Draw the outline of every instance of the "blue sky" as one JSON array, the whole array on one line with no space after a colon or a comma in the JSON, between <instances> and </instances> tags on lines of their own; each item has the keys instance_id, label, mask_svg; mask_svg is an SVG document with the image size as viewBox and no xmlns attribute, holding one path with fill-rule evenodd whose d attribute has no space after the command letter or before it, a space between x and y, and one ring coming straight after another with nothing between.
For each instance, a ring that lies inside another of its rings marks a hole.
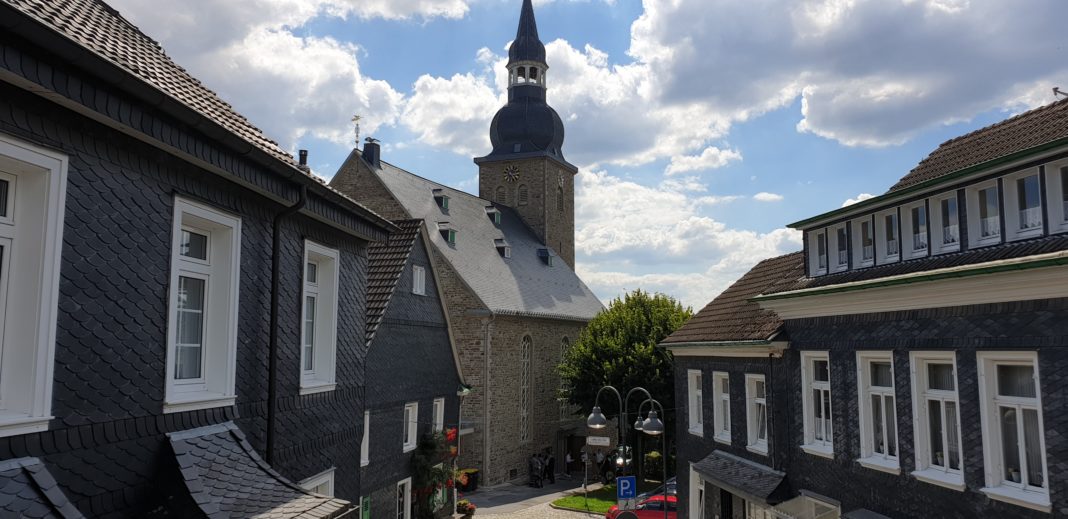
<instances>
[{"instance_id":1,"label":"blue sky","mask_svg":"<svg viewBox=\"0 0 1068 519\"><path fill-rule=\"evenodd\" d=\"M863 194L880 194L942 141L1053 100L1051 87L1068 85L1068 68L1063 57L1068 38L1058 25L1056 0L1034 0L1024 10L997 0L543 0L535 3L540 33L549 50L549 102L562 114L568 133L563 153L580 168L576 201L578 271L596 293L606 300L634 288L665 292L699 308L760 259L799 249L801 239L784 225L835 208ZM362 131L383 141L385 159L410 171L466 190L476 189L473 157L488 152L488 122L504 99L503 62L518 19L520 0L191 0L160 9L153 0L112 0L112 4L194 74L287 149L309 148L314 172L329 179L352 147L351 115L364 116Z\"/></svg>"}]
</instances>

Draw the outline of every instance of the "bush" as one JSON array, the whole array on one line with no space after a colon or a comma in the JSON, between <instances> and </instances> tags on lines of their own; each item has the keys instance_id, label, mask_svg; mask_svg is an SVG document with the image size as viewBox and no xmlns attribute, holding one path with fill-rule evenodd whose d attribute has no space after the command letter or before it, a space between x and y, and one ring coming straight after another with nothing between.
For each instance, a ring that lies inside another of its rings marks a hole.
<instances>
[{"instance_id":1,"label":"bush","mask_svg":"<svg viewBox=\"0 0 1068 519\"><path fill-rule=\"evenodd\" d=\"M457 502L456 507L456 513L462 514L469 515L474 513L477 507L472 503L466 499L462 499Z\"/></svg>"},{"instance_id":2,"label":"bush","mask_svg":"<svg viewBox=\"0 0 1068 519\"><path fill-rule=\"evenodd\" d=\"M656 451L649 451L645 456L644 474L646 479L657 479L662 478L663 470L663 458L660 452Z\"/></svg>"}]
</instances>

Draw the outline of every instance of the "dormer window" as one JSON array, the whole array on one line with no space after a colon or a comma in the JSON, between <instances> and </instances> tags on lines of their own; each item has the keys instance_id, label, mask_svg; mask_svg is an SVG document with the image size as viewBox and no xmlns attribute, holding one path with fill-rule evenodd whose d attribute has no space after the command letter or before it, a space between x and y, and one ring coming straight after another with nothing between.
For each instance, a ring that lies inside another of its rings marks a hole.
<instances>
[{"instance_id":1,"label":"dormer window","mask_svg":"<svg viewBox=\"0 0 1068 519\"><path fill-rule=\"evenodd\" d=\"M554 263L555 254L551 250L543 248L544 249L538 249L538 255L547 266L552 267Z\"/></svg>"},{"instance_id":2,"label":"dormer window","mask_svg":"<svg viewBox=\"0 0 1068 519\"><path fill-rule=\"evenodd\" d=\"M889 214L884 216L884 228L886 248L888 256L897 256L899 244L898 237L897 214Z\"/></svg>"},{"instance_id":3,"label":"dormer window","mask_svg":"<svg viewBox=\"0 0 1068 519\"><path fill-rule=\"evenodd\" d=\"M833 242L831 249L836 253L833 259L833 270L837 272L848 269L849 261L849 243L847 230L844 223L832 229L831 238Z\"/></svg>"},{"instance_id":4,"label":"dormer window","mask_svg":"<svg viewBox=\"0 0 1068 519\"><path fill-rule=\"evenodd\" d=\"M1061 167L1059 172L1060 180L1061 194L1060 199L1062 207L1062 221L1066 224L1068 224L1068 166L1064 167Z\"/></svg>"},{"instance_id":5,"label":"dormer window","mask_svg":"<svg viewBox=\"0 0 1068 519\"><path fill-rule=\"evenodd\" d=\"M926 201L910 206L904 211L904 215L907 220L905 223L904 228L908 230L909 236L905 244L909 253L909 257L920 257L926 255L929 247L928 230L928 216L927 214Z\"/></svg>"},{"instance_id":6,"label":"dormer window","mask_svg":"<svg viewBox=\"0 0 1068 519\"><path fill-rule=\"evenodd\" d=\"M979 246L999 243L1001 238L1001 232L999 192L996 180L992 180L972 187L968 191L968 211L969 217L968 226L971 246Z\"/></svg>"},{"instance_id":7,"label":"dormer window","mask_svg":"<svg viewBox=\"0 0 1068 519\"><path fill-rule=\"evenodd\" d=\"M495 207L491 206L487 206L485 209L488 217L495 225L500 225L501 221L501 212Z\"/></svg>"},{"instance_id":8,"label":"dormer window","mask_svg":"<svg viewBox=\"0 0 1068 519\"><path fill-rule=\"evenodd\" d=\"M447 211L449 208L449 201L450 199L443 189L433 189L433 195L436 202L442 209Z\"/></svg>"},{"instance_id":9,"label":"dormer window","mask_svg":"<svg viewBox=\"0 0 1068 519\"><path fill-rule=\"evenodd\" d=\"M877 214L875 222L876 227L875 229L877 238L879 241L879 253L878 262L881 264L897 261L900 257L901 242L899 238L900 232L897 208Z\"/></svg>"},{"instance_id":10,"label":"dormer window","mask_svg":"<svg viewBox=\"0 0 1068 519\"><path fill-rule=\"evenodd\" d=\"M861 267L865 267L872 266L874 262L874 236L872 219L870 215L852 221L852 228L854 248L853 253L855 264Z\"/></svg>"},{"instance_id":11,"label":"dormer window","mask_svg":"<svg viewBox=\"0 0 1068 519\"><path fill-rule=\"evenodd\" d=\"M501 257L506 258L511 258L511 248L507 241L503 239L494 239L495 245L497 250Z\"/></svg>"},{"instance_id":12,"label":"dormer window","mask_svg":"<svg viewBox=\"0 0 1068 519\"><path fill-rule=\"evenodd\" d=\"M826 230L820 230L811 232L809 236L809 269L813 276L826 274L828 263L828 248Z\"/></svg>"},{"instance_id":13,"label":"dormer window","mask_svg":"<svg viewBox=\"0 0 1068 519\"><path fill-rule=\"evenodd\" d=\"M1031 237L1041 234L1043 225L1043 219L1041 197L1041 185L1037 168L1032 168L1006 178L1004 182L1006 205L1015 204L1011 207L1007 208L1005 216L1008 239L1022 239Z\"/></svg>"},{"instance_id":14,"label":"dormer window","mask_svg":"<svg viewBox=\"0 0 1068 519\"><path fill-rule=\"evenodd\" d=\"M958 250L960 237L959 228L959 214L956 194L954 193L937 201L937 210L933 212L931 226L936 232L934 244L937 252L950 252Z\"/></svg>"},{"instance_id":15,"label":"dormer window","mask_svg":"<svg viewBox=\"0 0 1068 519\"><path fill-rule=\"evenodd\" d=\"M1046 210L1049 224L1048 229L1050 233L1059 233L1068 231L1068 160L1063 159L1059 162L1045 165Z\"/></svg>"},{"instance_id":16,"label":"dormer window","mask_svg":"<svg viewBox=\"0 0 1068 519\"><path fill-rule=\"evenodd\" d=\"M454 227L448 222L438 222L438 228L439 232L446 241L450 244L456 244L456 231Z\"/></svg>"}]
</instances>

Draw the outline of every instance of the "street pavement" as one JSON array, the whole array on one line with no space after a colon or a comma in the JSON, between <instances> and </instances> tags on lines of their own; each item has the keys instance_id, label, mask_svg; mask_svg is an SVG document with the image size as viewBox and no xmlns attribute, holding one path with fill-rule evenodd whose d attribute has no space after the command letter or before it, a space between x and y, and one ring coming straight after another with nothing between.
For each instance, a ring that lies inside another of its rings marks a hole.
<instances>
[{"instance_id":1,"label":"street pavement","mask_svg":"<svg viewBox=\"0 0 1068 519\"><path fill-rule=\"evenodd\" d=\"M558 478L556 484L547 484L540 488L534 488L524 485L505 484L483 489L462 496L478 506L475 517L486 519L533 519L537 518L552 519L584 519L596 517L597 515L553 509L549 504L559 498L581 490L581 480L569 480ZM601 487L600 483L589 485L590 492Z\"/></svg>"}]
</instances>

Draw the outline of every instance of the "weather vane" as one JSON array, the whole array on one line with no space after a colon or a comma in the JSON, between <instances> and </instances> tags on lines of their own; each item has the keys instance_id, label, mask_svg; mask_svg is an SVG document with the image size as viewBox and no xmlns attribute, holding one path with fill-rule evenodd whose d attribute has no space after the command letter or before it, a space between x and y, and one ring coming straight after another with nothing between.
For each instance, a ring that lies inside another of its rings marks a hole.
<instances>
[{"instance_id":1,"label":"weather vane","mask_svg":"<svg viewBox=\"0 0 1068 519\"><path fill-rule=\"evenodd\" d=\"M355 140L356 145L359 146L360 140L359 133L360 135L360 128L359 121L363 118L358 114L353 116L351 120L354 124Z\"/></svg>"}]
</instances>

